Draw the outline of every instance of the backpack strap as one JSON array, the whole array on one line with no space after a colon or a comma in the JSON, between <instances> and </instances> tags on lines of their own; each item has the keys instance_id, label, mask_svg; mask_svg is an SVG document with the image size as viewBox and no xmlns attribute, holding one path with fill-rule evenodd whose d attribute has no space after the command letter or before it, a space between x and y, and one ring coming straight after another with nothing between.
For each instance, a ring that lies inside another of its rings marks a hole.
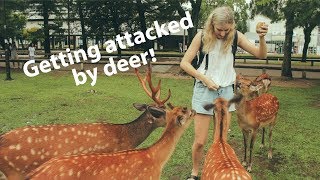
<instances>
[{"instance_id":1,"label":"backpack strap","mask_svg":"<svg viewBox=\"0 0 320 180\"><path fill-rule=\"evenodd\" d=\"M206 56L205 66L205 70L209 69L208 68L209 54L204 54L203 49L203 42L202 40L204 35L202 30L201 35L201 42L199 52L200 52L199 57L199 66L200 66L203 60L204 56Z\"/></svg>"},{"instance_id":2,"label":"backpack strap","mask_svg":"<svg viewBox=\"0 0 320 180\"><path fill-rule=\"evenodd\" d=\"M234 59L233 62L233 67L235 64L235 57L237 49L238 35L237 30L235 30L235 33L232 46L232 51Z\"/></svg>"}]
</instances>

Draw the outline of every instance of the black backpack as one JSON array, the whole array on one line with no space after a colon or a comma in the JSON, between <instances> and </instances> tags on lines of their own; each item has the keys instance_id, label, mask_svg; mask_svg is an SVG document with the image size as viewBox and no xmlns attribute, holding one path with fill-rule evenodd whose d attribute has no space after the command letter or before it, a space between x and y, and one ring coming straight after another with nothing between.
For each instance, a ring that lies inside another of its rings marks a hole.
<instances>
[{"instance_id":1,"label":"black backpack","mask_svg":"<svg viewBox=\"0 0 320 180\"><path fill-rule=\"evenodd\" d=\"M202 62L205 55L207 55L206 58L205 70L209 69L208 68L208 60L209 54L204 54L202 50L203 46L202 37L201 38L201 43L199 53L199 59L197 55L192 61L191 64L195 69L198 69L200 66ZM232 46L232 52L234 57L234 61L233 65L235 62L235 56L237 49L237 47L238 35L236 30L235 33L234 38ZM202 35L200 36L203 36L203 32Z\"/></svg>"}]
</instances>

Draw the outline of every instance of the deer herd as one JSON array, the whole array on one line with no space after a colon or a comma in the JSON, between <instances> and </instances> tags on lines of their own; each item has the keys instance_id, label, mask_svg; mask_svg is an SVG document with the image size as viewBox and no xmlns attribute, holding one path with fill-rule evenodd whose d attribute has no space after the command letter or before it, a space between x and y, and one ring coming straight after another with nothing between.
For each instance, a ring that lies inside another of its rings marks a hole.
<instances>
[{"instance_id":1,"label":"deer herd","mask_svg":"<svg viewBox=\"0 0 320 180\"><path fill-rule=\"evenodd\" d=\"M143 113L138 117L126 124L96 123L62 124L21 127L10 131L0 136L0 170L8 180L35 179L124 179L159 179L166 163L170 158L181 136L191 123L196 112L192 109L186 107L174 106L170 103L166 103L171 95L170 89L166 98L161 101L160 96L161 80L155 88L151 80L151 66L149 63L145 78L142 78L137 68L135 72L142 87L147 94L155 103L151 104L142 104L134 103L134 107ZM205 109L214 109L214 127L213 142L206 155L201 179L252 179L250 173L252 169L252 152L258 130L262 128L262 146L264 146L264 137L265 127L269 126L269 145L268 158L272 158L272 132L279 108L279 100L268 92L271 82L269 75L264 73L252 81L240 75L237 76L235 84L235 96L228 101L220 97L210 104L204 105ZM229 127L231 122L228 122L228 107L235 102L238 125L243 133L244 153L242 164L238 159L237 155L227 140ZM158 127L165 127L163 133L157 142L146 148L135 149Z\"/></svg>"}]
</instances>

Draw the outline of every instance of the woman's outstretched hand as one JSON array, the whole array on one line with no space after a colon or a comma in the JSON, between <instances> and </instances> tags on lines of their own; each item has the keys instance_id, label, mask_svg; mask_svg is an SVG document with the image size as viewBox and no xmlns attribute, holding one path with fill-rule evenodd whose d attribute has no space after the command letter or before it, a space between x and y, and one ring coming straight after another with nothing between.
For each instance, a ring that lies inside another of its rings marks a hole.
<instances>
[{"instance_id":1,"label":"woman's outstretched hand","mask_svg":"<svg viewBox=\"0 0 320 180\"><path fill-rule=\"evenodd\" d=\"M268 25L264 22L261 22L257 23L256 27L256 31L259 37L263 37L267 34L268 30Z\"/></svg>"}]
</instances>

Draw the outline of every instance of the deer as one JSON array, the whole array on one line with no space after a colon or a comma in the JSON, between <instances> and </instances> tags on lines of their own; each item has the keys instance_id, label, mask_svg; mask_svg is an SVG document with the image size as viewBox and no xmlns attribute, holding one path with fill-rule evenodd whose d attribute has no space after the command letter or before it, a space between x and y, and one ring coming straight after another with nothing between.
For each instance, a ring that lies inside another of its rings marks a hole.
<instances>
[{"instance_id":1,"label":"deer","mask_svg":"<svg viewBox=\"0 0 320 180\"><path fill-rule=\"evenodd\" d=\"M205 160L201 179L206 180L218 180L222 179L239 180L243 179L248 180L252 179L250 175L242 165L238 159L236 154L232 147L228 144L227 139L228 131L230 124L229 112L229 108L230 104L226 99L222 98L217 98L212 104L208 104L203 107L207 110L213 109L214 113L214 129L213 142L207 153Z\"/></svg>"},{"instance_id":2,"label":"deer","mask_svg":"<svg viewBox=\"0 0 320 180\"><path fill-rule=\"evenodd\" d=\"M262 73L262 74L258 76L252 81L250 79L246 78L240 74L237 75L236 80L242 83L251 84L251 83L256 86L260 86L261 88L259 90L253 91L254 92L250 94L252 99L253 98L256 97L264 93L267 93L269 91L271 83L271 77L266 73Z\"/></svg>"},{"instance_id":3,"label":"deer","mask_svg":"<svg viewBox=\"0 0 320 180\"><path fill-rule=\"evenodd\" d=\"M150 109L150 111L160 111L156 113L166 114L166 119L167 123L164 131L159 140L152 145L146 148L121 151L122 152L108 153L104 153L86 154L66 156L53 158L36 169L27 175L27 179L34 180L41 179L88 179L92 180L105 179L116 179L120 180L135 179L160 179L161 173L163 168L173 153L175 147L183 133L191 123L193 118L196 113L193 109L189 109L185 107L175 107L171 104L169 104L170 110L166 110Z\"/></svg>"},{"instance_id":4,"label":"deer","mask_svg":"<svg viewBox=\"0 0 320 180\"><path fill-rule=\"evenodd\" d=\"M134 107L143 112L139 117L128 123L122 124L114 124L105 122L101 123L60 124L20 127L0 136L0 170L9 180L23 179L31 171L50 159L58 156L79 154L84 153L100 153L115 152L135 148L139 145L158 127L165 127L166 123L165 117L165 113L159 113L157 112L164 109L166 101L168 101L171 95L170 89L168 95L164 100L160 100L160 80L157 87L153 87L151 80L151 66L149 66L144 80L136 69L136 74L144 90L154 101L156 105L148 105L135 103ZM150 92L146 87L149 82Z\"/></svg>"},{"instance_id":5,"label":"deer","mask_svg":"<svg viewBox=\"0 0 320 180\"><path fill-rule=\"evenodd\" d=\"M247 167L247 171L250 172L252 171L252 152L254 145L256 136L258 129L263 128L262 137L262 143L260 147L264 147L264 128L269 126L269 142L268 159L272 159L272 131L276 123L277 116L279 109L279 102L278 98L273 95L268 93L264 93L259 96L252 98L252 93L255 93L260 90L264 86L261 84L256 85L252 82L238 81L236 83L237 91L236 95L228 103L235 103L237 111L236 110L238 124L241 129L243 134L244 144L244 155L242 164ZM247 161L247 146L250 137L249 156L249 161Z\"/></svg>"}]
</instances>

